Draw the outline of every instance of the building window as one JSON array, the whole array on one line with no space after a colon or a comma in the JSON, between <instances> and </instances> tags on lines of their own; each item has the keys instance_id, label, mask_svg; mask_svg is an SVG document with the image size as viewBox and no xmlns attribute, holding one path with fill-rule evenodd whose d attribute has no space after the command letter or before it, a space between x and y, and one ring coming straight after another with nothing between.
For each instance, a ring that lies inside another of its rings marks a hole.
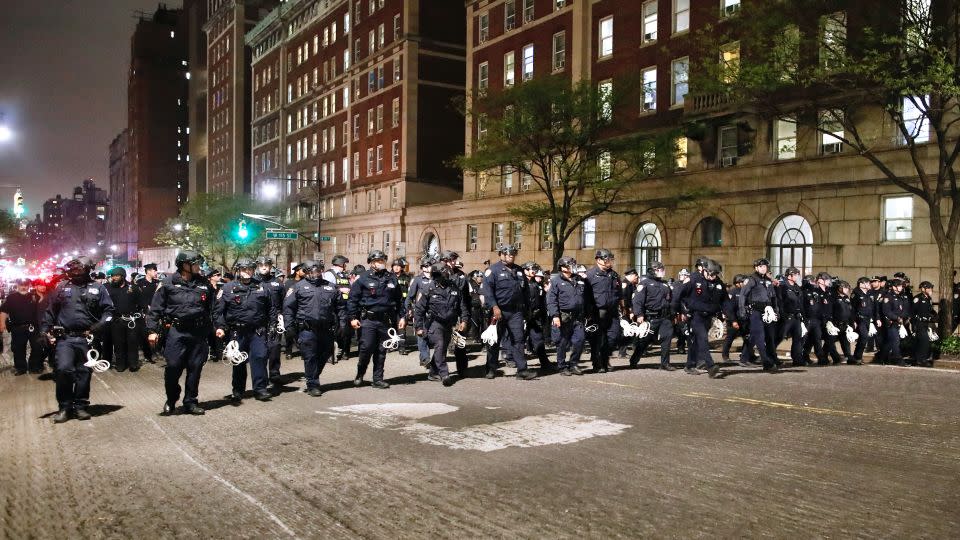
<instances>
[{"instance_id":1,"label":"building window","mask_svg":"<svg viewBox=\"0 0 960 540\"><path fill-rule=\"evenodd\" d=\"M375 113L375 109L371 108L367 112L367 117L368 115L367 122L368 126L367 133L368 136L373 134L375 129L375 119L374 115Z\"/></svg>"},{"instance_id":2,"label":"building window","mask_svg":"<svg viewBox=\"0 0 960 540\"><path fill-rule=\"evenodd\" d=\"M512 86L515 81L515 55L514 51L511 51L504 54L504 87Z\"/></svg>"},{"instance_id":3,"label":"building window","mask_svg":"<svg viewBox=\"0 0 960 540\"><path fill-rule=\"evenodd\" d=\"M534 12L534 0L523 0L523 21L526 23L534 20L535 13Z\"/></svg>"},{"instance_id":4,"label":"building window","mask_svg":"<svg viewBox=\"0 0 960 540\"><path fill-rule=\"evenodd\" d=\"M642 5L642 43L648 43L655 42L657 38L658 10L658 4L657 0L649 0Z\"/></svg>"},{"instance_id":5,"label":"building window","mask_svg":"<svg viewBox=\"0 0 960 540\"><path fill-rule=\"evenodd\" d=\"M797 129L795 116L775 120L775 143L774 152L775 158L779 160L792 159L796 158L797 142L796 129Z\"/></svg>"},{"instance_id":6,"label":"building window","mask_svg":"<svg viewBox=\"0 0 960 540\"><path fill-rule=\"evenodd\" d=\"M349 173L349 157L344 157L341 164L342 170L342 176L341 180L344 184L347 182Z\"/></svg>"},{"instance_id":7,"label":"building window","mask_svg":"<svg viewBox=\"0 0 960 540\"><path fill-rule=\"evenodd\" d=\"M392 113L391 124L393 128L399 127L400 117L400 107L399 98L394 98L392 101Z\"/></svg>"},{"instance_id":8,"label":"building window","mask_svg":"<svg viewBox=\"0 0 960 540\"><path fill-rule=\"evenodd\" d=\"M467 225L467 251L476 251L478 248L478 225Z\"/></svg>"},{"instance_id":9,"label":"building window","mask_svg":"<svg viewBox=\"0 0 960 540\"><path fill-rule=\"evenodd\" d=\"M383 103L377 106L376 113L376 128L378 133L383 131L384 115Z\"/></svg>"},{"instance_id":10,"label":"building window","mask_svg":"<svg viewBox=\"0 0 960 540\"><path fill-rule=\"evenodd\" d=\"M565 32L559 32L553 35L553 53L552 68L554 72L561 71L565 68Z\"/></svg>"},{"instance_id":11,"label":"building window","mask_svg":"<svg viewBox=\"0 0 960 540\"><path fill-rule=\"evenodd\" d=\"M737 130L737 126L721 126L719 130L719 159L721 167L728 167L736 165L738 157Z\"/></svg>"},{"instance_id":12,"label":"building window","mask_svg":"<svg viewBox=\"0 0 960 540\"><path fill-rule=\"evenodd\" d=\"M481 140L486 136L487 132L486 119L484 114L480 114L476 116L477 131L477 135L478 141Z\"/></svg>"},{"instance_id":13,"label":"building window","mask_svg":"<svg viewBox=\"0 0 960 540\"><path fill-rule=\"evenodd\" d=\"M822 111L819 116L820 151L822 155L836 154L842 152L843 146L844 129L841 121L842 111Z\"/></svg>"},{"instance_id":14,"label":"building window","mask_svg":"<svg viewBox=\"0 0 960 540\"><path fill-rule=\"evenodd\" d=\"M554 0L554 9L555 11L563 8L566 4L566 0Z\"/></svg>"},{"instance_id":15,"label":"building window","mask_svg":"<svg viewBox=\"0 0 960 540\"><path fill-rule=\"evenodd\" d=\"M366 193L367 203L366 207L368 213L374 211L374 202L375 190L368 190Z\"/></svg>"},{"instance_id":16,"label":"building window","mask_svg":"<svg viewBox=\"0 0 960 540\"><path fill-rule=\"evenodd\" d=\"M511 166L504 166L502 172L502 194L508 194L512 193L514 182L515 169Z\"/></svg>"},{"instance_id":17,"label":"building window","mask_svg":"<svg viewBox=\"0 0 960 540\"><path fill-rule=\"evenodd\" d=\"M687 170L688 160L688 141L687 137L681 136L676 139L675 153L676 151L675 160L675 171L679 172Z\"/></svg>"},{"instance_id":18,"label":"building window","mask_svg":"<svg viewBox=\"0 0 960 540\"><path fill-rule=\"evenodd\" d=\"M902 107L901 111L903 122L903 126L906 131L906 137L902 132L900 135L901 144L907 144L909 138L916 144L929 142L930 136L930 132L929 119L922 108L917 106L917 102L926 107L929 103L929 95L923 96L907 96L902 99Z\"/></svg>"},{"instance_id":19,"label":"building window","mask_svg":"<svg viewBox=\"0 0 960 540\"><path fill-rule=\"evenodd\" d=\"M699 224L698 227L700 233L701 247L717 247L722 246L722 231L723 225L721 221L715 217L705 217Z\"/></svg>"},{"instance_id":20,"label":"building window","mask_svg":"<svg viewBox=\"0 0 960 540\"><path fill-rule=\"evenodd\" d=\"M690 17L690 0L673 0L673 32L678 33L686 31L689 29Z\"/></svg>"},{"instance_id":21,"label":"building window","mask_svg":"<svg viewBox=\"0 0 960 540\"><path fill-rule=\"evenodd\" d=\"M661 260L661 234L657 226L653 223L648 222L640 226L637 230L634 241L634 265L636 269L641 275L646 273L653 262Z\"/></svg>"},{"instance_id":22,"label":"building window","mask_svg":"<svg viewBox=\"0 0 960 540\"><path fill-rule=\"evenodd\" d=\"M383 169L383 145L378 145L376 149L376 170L377 174L382 173Z\"/></svg>"},{"instance_id":23,"label":"building window","mask_svg":"<svg viewBox=\"0 0 960 540\"><path fill-rule=\"evenodd\" d=\"M514 221L512 229L512 243L518 250L522 249L523 235L523 221Z\"/></svg>"},{"instance_id":24,"label":"building window","mask_svg":"<svg viewBox=\"0 0 960 540\"><path fill-rule=\"evenodd\" d=\"M652 66L641 71L643 90L643 111L656 111L657 83L657 70L656 66Z\"/></svg>"},{"instance_id":25,"label":"building window","mask_svg":"<svg viewBox=\"0 0 960 540\"><path fill-rule=\"evenodd\" d=\"M532 79L534 71L534 46L530 44L524 47L523 50L522 80L526 81Z\"/></svg>"},{"instance_id":26,"label":"building window","mask_svg":"<svg viewBox=\"0 0 960 540\"><path fill-rule=\"evenodd\" d=\"M738 75L740 63L740 43L738 41L724 45L720 49L720 77L722 82L729 84L733 83L736 79Z\"/></svg>"},{"instance_id":27,"label":"building window","mask_svg":"<svg viewBox=\"0 0 960 540\"><path fill-rule=\"evenodd\" d=\"M385 44L385 27L383 23L380 23L378 27L378 47L382 48Z\"/></svg>"},{"instance_id":28,"label":"building window","mask_svg":"<svg viewBox=\"0 0 960 540\"><path fill-rule=\"evenodd\" d=\"M884 197L883 205L884 241L910 241L912 238L913 196L909 196Z\"/></svg>"},{"instance_id":29,"label":"building window","mask_svg":"<svg viewBox=\"0 0 960 540\"><path fill-rule=\"evenodd\" d=\"M382 210L382 190L378 189L376 191L376 211L379 211L378 212Z\"/></svg>"},{"instance_id":30,"label":"building window","mask_svg":"<svg viewBox=\"0 0 960 540\"><path fill-rule=\"evenodd\" d=\"M352 179L359 179L360 175L360 156L359 152L354 152L353 157L353 172Z\"/></svg>"},{"instance_id":31,"label":"building window","mask_svg":"<svg viewBox=\"0 0 960 540\"><path fill-rule=\"evenodd\" d=\"M503 223L492 223L492 250L496 251L505 243L506 225Z\"/></svg>"},{"instance_id":32,"label":"building window","mask_svg":"<svg viewBox=\"0 0 960 540\"><path fill-rule=\"evenodd\" d=\"M604 58L613 54L613 17L612 16L602 19L599 23L598 40L598 58Z\"/></svg>"},{"instance_id":33,"label":"building window","mask_svg":"<svg viewBox=\"0 0 960 540\"><path fill-rule=\"evenodd\" d=\"M353 118L353 140L358 141L360 133L359 122L359 114L355 114Z\"/></svg>"},{"instance_id":34,"label":"building window","mask_svg":"<svg viewBox=\"0 0 960 540\"><path fill-rule=\"evenodd\" d=\"M504 27L506 31L514 29L516 25L516 5L514 0L509 0L504 3Z\"/></svg>"},{"instance_id":35,"label":"building window","mask_svg":"<svg viewBox=\"0 0 960 540\"><path fill-rule=\"evenodd\" d=\"M383 239L383 249L386 254L389 254L391 249L391 236L390 232L384 231L382 235Z\"/></svg>"},{"instance_id":36,"label":"building window","mask_svg":"<svg viewBox=\"0 0 960 540\"><path fill-rule=\"evenodd\" d=\"M685 57L680 59L674 60L671 65L672 90L671 97L671 106L683 105L685 97L688 92L688 75L689 59Z\"/></svg>"},{"instance_id":37,"label":"building window","mask_svg":"<svg viewBox=\"0 0 960 540\"><path fill-rule=\"evenodd\" d=\"M401 24L400 15L398 14L393 17L393 31L394 35L393 37L394 41L398 41L400 39L401 29Z\"/></svg>"},{"instance_id":38,"label":"building window","mask_svg":"<svg viewBox=\"0 0 960 540\"><path fill-rule=\"evenodd\" d=\"M820 23L820 59L821 67L828 69L834 69L842 66L845 52L847 32L846 23L846 12L838 12L822 17Z\"/></svg>"},{"instance_id":39,"label":"building window","mask_svg":"<svg viewBox=\"0 0 960 540\"><path fill-rule=\"evenodd\" d=\"M613 83L610 79L605 81L601 81L598 85L598 98L600 106L600 119L608 122L612 120L612 105Z\"/></svg>"},{"instance_id":40,"label":"building window","mask_svg":"<svg viewBox=\"0 0 960 540\"><path fill-rule=\"evenodd\" d=\"M401 80L401 63L399 57L393 61L393 82L397 82Z\"/></svg>"},{"instance_id":41,"label":"building window","mask_svg":"<svg viewBox=\"0 0 960 540\"><path fill-rule=\"evenodd\" d=\"M731 16L738 12L740 8L740 0L722 0L721 17L726 17Z\"/></svg>"},{"instance_id":42,"label":"building window","mask_svg":"<svg viewBox=\"0 0 960 540\"><path fill-rule=\"evenodd\" d=\"M372 147L367 149L367 159L366 176L372 176L374 169L374 150Z\"/></svg>"},{"instance_id":43,"label":"building window","mask_svg":"<svg viewBox=\"0 0 960 540\"><path fill-rule=\"evenodd\" d=\"M487 62L482 62L478 67L478 81L477 86L478 90L482 93L487 89L488 85L489 70L489 66Z\"/></svg>"},{"instance_id":44,"label":"building window","mask_svg":"<svg viewBox=\"0 0 960 540\"><path fill-rule=\"evenodd\" d=\"M399 204L398 203L398 198L399 188L395 185L390 187L390 208L398 208Z\"/></svg>"},{"instance_id":45,"label":"building window","mask_svg":"<svg viewBox=\"0 0 960 540\"><path fill-rule=\"evenodd\" d=\"M588 218L583 223L581 227L581 249L585 249L594 248L596 244L596 218Z\"/></svg>"},{"instance_id":46,"label":"building window","mask_svg":"<svg viewBox=\"0 0 960 540\"><path fill-rule=\"evenodd\" d=\"M479 42L483 43L487 41L489 37L489 13L483 13L478 16L478 28L479 26L478 34Z\"/></svg>"},{"instance_id":47,"label":"building window","mask_svg":"<svg viewBox=\"0 0 960 540\"><path fill-rule=\"evenodd\" d=\"M391 154L391 169L396 171L399 167L400 159L400 146L398 140L392 141Z\"/></svg>"},{"instance_id":48,"label":"building window","mask_svg":"<svg viewBox=\"0 0 960 540\"><path fill-rule=\"evenodd\" d=\"M612 172L612 161L610 151L602 151L598 157L598 173L600 181L606 181L610 180Z\"/></svg>"},{"instance_id":49,"label":"building window","mask_svg":"<svg viewBox=\"0 0 960 540\"><path fill-rule=\"evenodd\" d=\"M788 214L779 219L771 229L770 243L769 248L770 272L774 275L783 273L788 268L792 266L798 268L802 275L811 274L812 270L813 239L812 230L808 222L802 216L795 214Z\"/></svg>"}]
</instances>

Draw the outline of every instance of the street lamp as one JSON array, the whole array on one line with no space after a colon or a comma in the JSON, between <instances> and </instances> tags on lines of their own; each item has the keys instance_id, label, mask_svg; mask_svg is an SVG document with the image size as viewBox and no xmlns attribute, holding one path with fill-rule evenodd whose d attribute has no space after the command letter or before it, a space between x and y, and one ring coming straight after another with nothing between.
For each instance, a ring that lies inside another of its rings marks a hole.
<instances>
[{"instance_id":1,"label":"street lamp","mask_svg":"<svg viewBox=\"0 0 960 540\"><path fill-rule=\"evenodd\" d=\"M13 132L6 124L3 117L3 113L0 113L0 143L9 142L13 137Z\"/></svg>"},{"instance_id":2,"label":"street lamp","mask_svg":"<svg viewBox=\"0 0 960 540\"><path fill-rule=\"evenodd\" d=\"M275 183L270 182L261 184L261 194L262 198L266 199L271 200L279 198L279 186Z\"/></svg>"},{"instance_id":3,"label":"street lamp","mask_svg":"<svg viewBox=\"0 0 960 540\"><path fill-rule=\"evenodd\" d=\"M179 223L175 223L173 226L174 231L178 232L182 232L183 230L183 224Z\"/></svg>"},{"instance_id":4,"label":"street lamp","mask_svg":"<svg viewBox=\"0 0 960 540\"><path fill-rule=\"evenodd\" d=\"M90 248L89 251L90 254L92 255L96 254L97 251L96 248Z\"/></svg>"}]
</instances>

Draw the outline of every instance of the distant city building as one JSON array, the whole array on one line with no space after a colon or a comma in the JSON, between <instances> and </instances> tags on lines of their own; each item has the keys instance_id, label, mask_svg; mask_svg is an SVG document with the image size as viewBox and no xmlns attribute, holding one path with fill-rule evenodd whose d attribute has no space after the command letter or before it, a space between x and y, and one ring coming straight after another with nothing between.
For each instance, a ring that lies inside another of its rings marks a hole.
<instances>
[{"instance_id":1,"label":"distant city building","mask_svg":"<svg viewBox=\"0 0 960 540\"><path fill-rule=\"evenodd\" d=\"M188 193L188 173L189 147L187 109L189 72L187 62L187 22L181 9L169 9L161 3L152 16L141 17L131 40L131 62L128 75L128 117L129 189L124 190L124 199L115 199L113 203L132 209L131 228L121 227L123 232L117 243L126 246L128 257L140 248L156 245L155 236L167 220L176 216Z\"/></svg>"},{"instance_id":2,"label":"distant city building","mask_svg":"<svg viewBox=\"0 0 960 540\"><path fill-rule=\"evenodd\" d=\"M188 136L189 144L188 177L189 195L199 192L205 192L207 188L207 155L208 151L207 128L207 40L204 26L207 20L208 6L211 0L184 0L183 10L187 19L188 63L189 74L187 106L188 110Z\"/></svg>"},{"instance_id":3,"label":"distant city building","mask_svg":"<svg viewBox=\"0 0 960 540\"><path fill-rule=\"evenodd\" d=\"M36 247L43 252L39 256L82 249L87 255L91 249L102 255L108 250L107 237L107 220L108 208L110 204L106 190L97 187L92 179L87 179L79 186L75 187L70 198L64 198L59 194L43 203L42 223L38 223L35 235L30 236L43 243Z\"/></svg>"},{"instance_id":4,"label":"distant city building","mask_svg":"<svg viewBox=\"0 0 960 540\"><path fill-rule=\"evenodd\" d=\"M107 230L107 240L109 244L117 246L117 253L121 258L136 259L136 243L130 239L136 239L136 206L128 203L136 199L130 175L129 130L125 129L114 140L110 146L109 172L110 178L110 198L116 203L110 205L108 209Z\"/></svg>"}]
</instances>

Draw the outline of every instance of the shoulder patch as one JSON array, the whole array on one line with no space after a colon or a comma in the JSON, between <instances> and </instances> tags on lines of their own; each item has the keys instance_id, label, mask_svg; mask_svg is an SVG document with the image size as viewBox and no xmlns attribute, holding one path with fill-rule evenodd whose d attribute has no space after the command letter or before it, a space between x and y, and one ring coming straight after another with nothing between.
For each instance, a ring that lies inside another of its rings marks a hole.
<instances>
[{"instance_id":1,"label":"shoulder patch","mask_svg":"<svg viewBox=\"0 0 960 540\"><path fill-rule=\"evenodd\" d=\"M889 303L889 298L884 298L884 303Z\"/></svg>"},{"instance_id":2,"label":"shoulder patch","mask_svg":"<svg viewBox=\"0 0 960 540\"><path fill-rule=\"evenodd\" d=\"M218 290L217 299L220 299L222 297L223 293L223 289Z\"/></svg>"},{"instance_id":3,"label":"shoulder patch","mask_svg":"<svg viewBox=\"0 0 960 540\"><path fill-rule=\"evenodd\" d=\"M914 303L918 303L919 302L919 298L914 298Z\"/></svg>"},{"instance_id":4,"label":"shoulder patch","mask_svg":"<svg viewBox=\"0 0 960 540\"><path fill-rule=\"evenodd\" d=\"M484 276L489 276L492 272L492 270L488 268L484 273Z\"/></svg>"},{"instance_id":5,"label":"shoulder patch","mask_svg":"<svg viewBox=\"0 0 960 540\"><path fill-rule=\"evenodd\" d=\"M91 294L99 294L100 292L98 288L90 287L92 288L88 288L88 292Z\"/></svg>"},{"instance_id":6,"label":"shoulder patch","mask_svg":"<svg viewBox=\"0 0 960 540\"><path fill-rule=\"evenodd\" d=\"M637 288L637 292L640 292L643 288L645 286L641 285L638 285Z\"/></svg>"},{"instance_id":7,"label":"shoulder patch","mask_svg":"<svg viewBox=\"0 0 960 540\"><path fill-rule=\"evenodd\" d=\"M291 288L287 290L286 297L289 297L292 293L293 295L294 290L295 289Z\"/></svg>"}]
</instances>

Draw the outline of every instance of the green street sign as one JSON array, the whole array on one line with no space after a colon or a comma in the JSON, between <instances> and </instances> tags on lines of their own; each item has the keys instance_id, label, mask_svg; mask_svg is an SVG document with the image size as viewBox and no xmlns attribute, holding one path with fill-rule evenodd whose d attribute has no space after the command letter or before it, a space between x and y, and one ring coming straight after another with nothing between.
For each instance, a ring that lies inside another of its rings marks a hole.
<instances>
[{"instance_id":1,"label":"green street sign","mask_svg":"<svg viewBox=\"0 0 960 540\"><path fill-rule=\"evenodd\" d=\"M276 230L271 230L269 229L265 231L266 239L271 240L296 240L299 236L296 231Z\"/></svg>"},{"instance_id":2,"label":"green street sign","mask_svg":"<svg viewBox=\"0 0 960 540\"><path fill-rule=\"evenodd\" d=\"M329 236L321 236L320 239L320 241L328 242L332 240L333 239Z\"/></svg>"}]
</instances>

